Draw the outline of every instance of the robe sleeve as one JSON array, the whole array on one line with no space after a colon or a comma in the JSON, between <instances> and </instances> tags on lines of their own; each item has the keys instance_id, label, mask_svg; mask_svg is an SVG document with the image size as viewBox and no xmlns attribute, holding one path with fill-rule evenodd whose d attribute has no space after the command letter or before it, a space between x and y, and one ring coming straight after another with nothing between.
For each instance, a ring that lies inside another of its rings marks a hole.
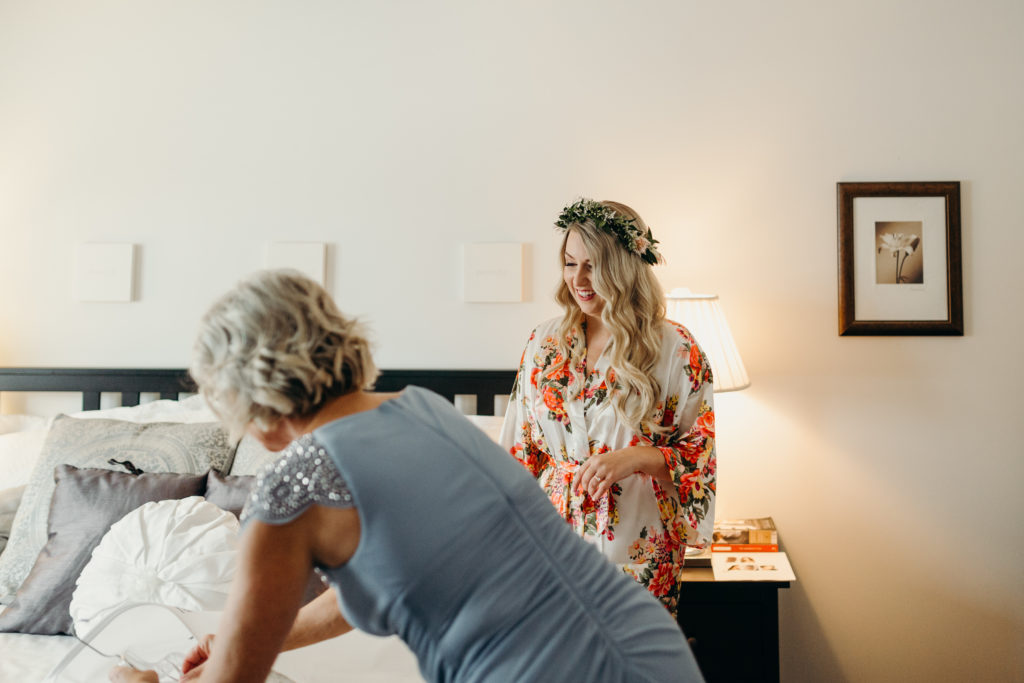
<instances>
[{"instance_id":1,"label":"robe sleeve","mask_svg":"<svg viewBox=\"0 0 1024 683\"><path fill-rule=\"evenodd\" d=\"M713 402L713 381L710 364L692 336L683 327L677 327L678 341L666 376L660 379L664 386L666 399L661 424L669 431L652 437L653 444L662 452L679 500L679 508L675 513L676 531L688 546L702 547L712 540L717 467L715 445L715 422Z\"/></svg>"},{"instance_id":2,"label":"robe sleeve","mask_svg":"<svg viewBox=\"0 0 1024 683\"><path fill-rule=\"evenodd\" d=\"M500 438L501 445L514 457L535 477L539 477L542 472L552 465L550 457L545 449L541 431L532 408L537 391L535 382L534 341L536 334L536 329L528 341L522 357L507 409Z\"/></svg>"}]
</instances>

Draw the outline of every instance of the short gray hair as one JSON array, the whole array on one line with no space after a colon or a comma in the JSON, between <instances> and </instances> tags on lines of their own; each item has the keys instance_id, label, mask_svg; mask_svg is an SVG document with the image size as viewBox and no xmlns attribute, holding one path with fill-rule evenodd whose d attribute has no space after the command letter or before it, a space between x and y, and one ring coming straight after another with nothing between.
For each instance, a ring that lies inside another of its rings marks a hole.
<instances>
[{"instance_id":1,"label":"short gray hair","mask_svg":"<svg viewBox=\"0 0 1024 683\"><path fill-rule=\"evenodd\" d=\"M267 270L251 275L214 303L202 319L193 351L191 374L210 405L237 439L251 422L264 431L270 429L283 417L309 417L329 399L362 389L371 388L378 375L363 328L357 321L343 315L323 287L295 270Z\"/></svg>"}]
</instances>

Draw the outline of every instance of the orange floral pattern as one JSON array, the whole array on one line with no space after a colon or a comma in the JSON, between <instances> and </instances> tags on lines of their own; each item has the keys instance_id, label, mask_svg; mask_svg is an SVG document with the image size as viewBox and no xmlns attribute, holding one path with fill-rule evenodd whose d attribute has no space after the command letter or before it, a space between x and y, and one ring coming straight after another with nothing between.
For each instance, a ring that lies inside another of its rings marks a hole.
<instances>
[{"instance_id":1,"label":"orange floral pattern","mask_svg":"<svg viewBox=\"0 0 1024 683\"><path fill-rule=\"evenodd\" d=\"M644 586L674 614L678 606L685 548L704 546L710 539L714 516L716 469L712 374L708 360L686 328L667 321L662 336L662 349L654 372L662 391L652 419L661 429L634 431L621 423L614 411L612 398L620 388L605 356L600 357L589 374L585 368L586 348L581 330L570 339L571 357L566 359L558 350L555 335L558 319L541 324L531 335L524 352L502 432L502 443L538 480L559 513L574 530ZM637 445L660 449L672 481L663 481L639 472L614 483L609 494L598 500L572 488L573 477L581 464L594 455Z\"/></svg>"}]
</instances>

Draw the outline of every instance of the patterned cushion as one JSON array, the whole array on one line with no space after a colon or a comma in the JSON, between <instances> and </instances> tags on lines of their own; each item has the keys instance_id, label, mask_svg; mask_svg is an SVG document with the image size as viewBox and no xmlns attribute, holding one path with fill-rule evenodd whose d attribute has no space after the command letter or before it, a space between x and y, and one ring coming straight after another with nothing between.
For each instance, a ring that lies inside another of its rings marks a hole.
<instances>
[{"instance_id":1,"label":"patterned cushion","mask_svg":"<svg viewBox=\"0 0 1024 683\"><path fill-rule=\"evenodd\" d=\"M228 470L233 452L226 434L218 423L138 423L101 419L78 419L59 415L53 423L16 515L7 548L0 557L0 602L8 603L29 572L47 540L47 518L54 487L54 468L61 464L106 469L118 467L108 463L108 459L129 460L144 472L201 474L210 469Z\"/></svg>"},{"instance_id":2,"label":"patterned cushion","mask_svg":"<svg viewBox=\"0 0 1024 683\"><path fill-rule=\"evenodd\" d=\"M258 440L250 435L246 434L239 443L236 454L229 474L235 476L253 476L259 473L264 467L278 459L283 453L270 451L263 447Z\"/></svg>"}]
</instances>

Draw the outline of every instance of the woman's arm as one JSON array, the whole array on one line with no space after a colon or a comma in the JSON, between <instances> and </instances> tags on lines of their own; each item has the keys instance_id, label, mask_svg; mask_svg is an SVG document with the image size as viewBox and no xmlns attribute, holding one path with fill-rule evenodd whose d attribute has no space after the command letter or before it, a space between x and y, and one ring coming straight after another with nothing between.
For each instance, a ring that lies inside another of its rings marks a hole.
<instances>
[{"instance_id":1,"label":"woman's arm","mask_svg":"<svg viewBox=\"0 0 1024 683\"><path fill-rule=\"evenodd\" d=\"M580 466L575 475L573 485L579 491L586 491L594 500L607 494L614 483L637 472L642 472L671 485L671 474L664 453L657 447L634 445L621 449L593 455Z\"/></svg>"},{"instance_id":2,"label":"woman's arm","mask_svg":"<svg viewBox=\"0 0 1024 683\"><path fill-rule=\"evenodd\" d=\"M300 609L298 615L281 648L285 651L302 647L345 634L354 629L341 614L335 589L331 588Z\"/></svg>"},{"instance_id":3,"label":"woman's arm","mask_svg":"<svg viewBox=\"0 0 1024 683\"><path fill-rule=\"evenodd\" d=\"M521 358L520 364L510 397L499 439L500 445L515 458L536 478L545 470L551 466L551 459L547 452L539 445L541 441L540 429L536 422L537 417L531 408L537 391L536 380L537 367L534 363L532 349L536 333L535 329L531 334Z\"/></svg>"},{"instance_id":4,"label":"woman's arm","mask_svg":"<svg viewBox=\"0 0 1024 683\"><path fill-rule=\"evenodd\" d=\"M239 565L218 630L217 642L202 670L199 681L265 681L296 616L312 562L308 514L304 514L292 522L278 526L252 520L245 531L239 554Z\"/></svg>"},{"instance_id":5,"label":"woman's arm","mask_svg":"<svg viewBox=\"0 0 1024 683\"><path fill-rule=\"evenodd\" d=\"M315 561L326 566L340 566L350 559L359 543L360 529L358 514L354 508L331 508L313 505L294 520L283 525L270 525L253 518L247 527L240 552L239 566L218 632L217 643L203 669L200 681L264 681L277 655L285 645L296 647L346 632L352 628L340 614L334 591L328 591L312 602L297 624L296 619L308 576Z\"/></svg>"},{"instance_id":6,"label":"woman's arm","mask_svg":"<svg viewBox=\"0 0 1024 683\"><path fill-rule=\"evenodd\" d=\"M345 634L354 629L340 613L335 590L331 587L299 610L298 614L282 646L281 651L292 650ZM214 638L213 634L207 634L200 641L187 655L183 667L184 681L198 681L204 664L209 658L213 647ZM127 672L121 672L125 678L116 679L125 683L132 680Z\"/></svg>"}]
</instances>

